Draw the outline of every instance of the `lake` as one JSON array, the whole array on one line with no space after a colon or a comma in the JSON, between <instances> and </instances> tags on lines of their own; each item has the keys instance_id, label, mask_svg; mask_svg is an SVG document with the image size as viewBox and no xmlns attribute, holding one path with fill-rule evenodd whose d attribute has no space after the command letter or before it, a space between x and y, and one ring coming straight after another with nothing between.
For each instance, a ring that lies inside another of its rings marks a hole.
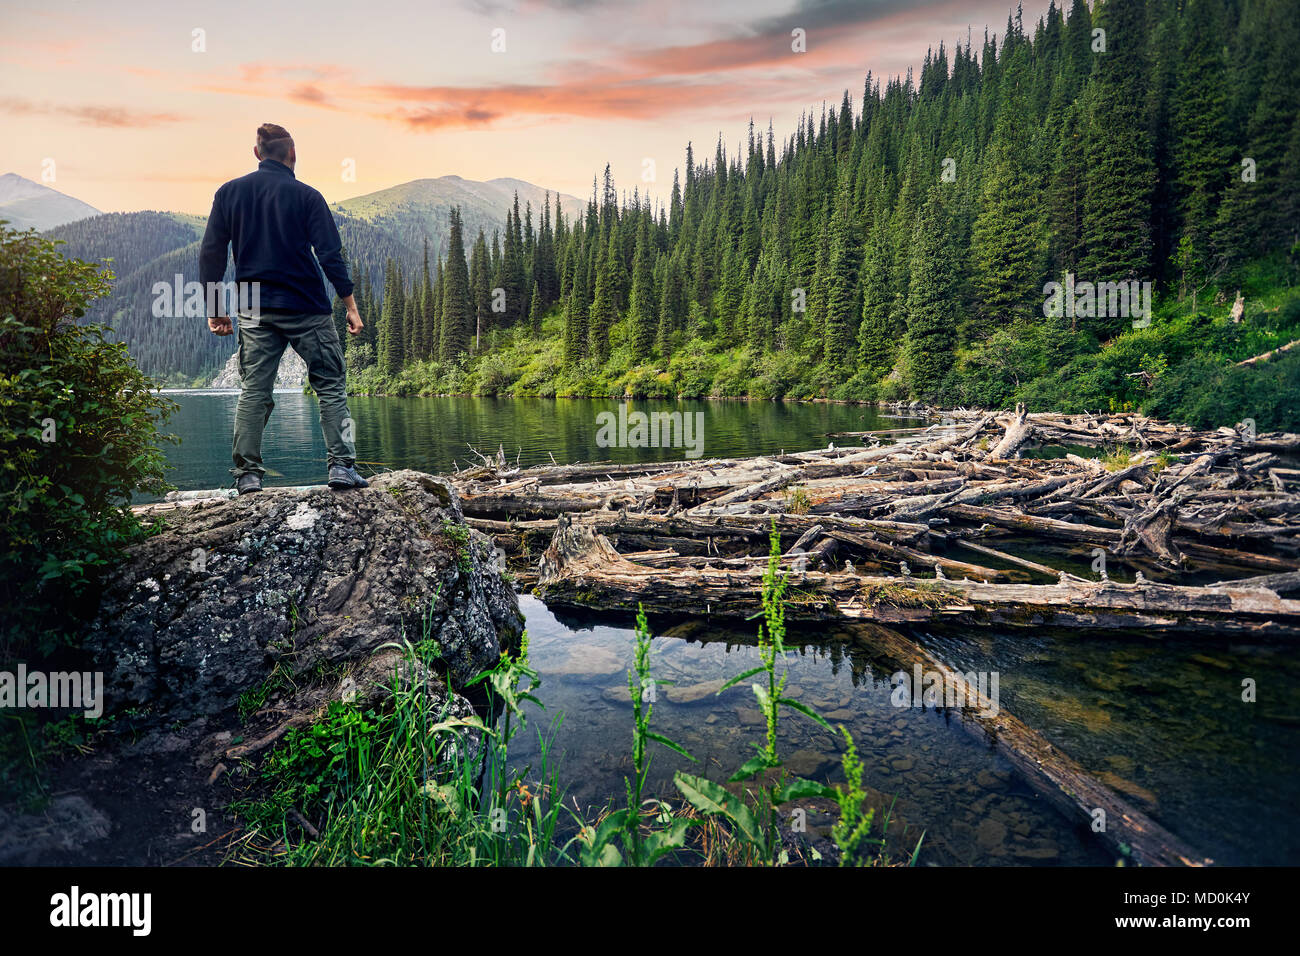
<instances>
[{"instance_id":1,"label":"lake","mask_svg":"<svg viewBox=\"0 0 1300 956\"><path fill-rule=\"evenodd\" d=\"M999 672L1001 704L1196 849L1223 864L1294 864L1300 861L1300 832L1289 812L1300 778L1300 663L1281 642L1239 637L1073 632L1051 629L942 631L929 628L906 633L961 669ZM925 832L922 864L1115 864L1093 834L1061 817L1000 758L932 710L894 708L888 672L851 628L790 629L790 692L853 733L866 765L865 782L881 806L893 805L900 849ZM681 448L606 448L597 443L600 413L618 411L613 400L352 397L361 471L409 467L437 473L472 460L470 446L520 463L657 460L683 457ZM594 809L622 796L633 732L625 681L633 650L632 621L553 610L531 595L521 595L544 712L531 707L529 728L516 739L520 763L536 760L538 731L553 734L570 803ZM751 625L702 619L655 621L652 662L656 676L676 683L655 702L653 727L687 747L697 764L655 746L649 792L679 803L670 776L679 767L725 780L749 755L764 731L748 683L716 695L711 686L758 663ZM737 456L824 447L828 433L909 425L870 408L827 404L638 401L634 409L702 413L704 456ZM181 408L168 427L182 442L167 448L173 483L185 490L227 487L234 392L172 393ZM269 485L319 484L324 480L324 450L314 398L282 391L263 446ZM839 781L840 739L798 714L788 713L782 725L781 751L794 771L807 776ZM1239 700L1242 674L1258 678L1261 701L1250 705Z\"/></svg>"}]
</instances>

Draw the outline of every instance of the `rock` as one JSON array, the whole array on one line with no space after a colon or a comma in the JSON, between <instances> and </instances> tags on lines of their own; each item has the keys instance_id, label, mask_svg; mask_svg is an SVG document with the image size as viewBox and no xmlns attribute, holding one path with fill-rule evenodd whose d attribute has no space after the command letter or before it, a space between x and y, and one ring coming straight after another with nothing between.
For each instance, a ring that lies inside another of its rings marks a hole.
<instances>
[{"instance_id":1,"label":"rock","mask_svg":"<svg viewBox=\"0 0 1300 956\"><path fill-rule=\"evenodd\" d=\"M295 678L321 666L361 662L386 643L430 638L437 642L441 666L458 686L498 660L503 642L519 635L523 624L513 592L492 565L488 538L465 526L456 493L445 481L406 470L374 479L369 489L340 492L324 489L302 492L270 490L180 512L167 529L131 548L109 581L84 644L98 660L112 662L105 694L118 707L147 704L170 722L229 710L244 692L263 683L275 668Z\"/></svg>"},{"instance_id":2,"label":"rock","mask_svg":"<svg viewBox=\"0 0 1300 956\"><path fill-rule=\"evenodd\" d=\"M42 817L0 805L0 861L123 865L220 862L221 848L188 825L195 808L207 808L209 828L238 826L226 812L232 778L246 774L293 729L311 727L329 703L341 700L379 710L400 688L437 718L467 718L476 713L464 685L515 643L524 626L515 595L492 561L491 540L465 525L456 491L439 479L409 470L376 477L368 490L272 490L167 513L164 529L128 549L107 580L83 646L91 662L105 671L104 696L113 725L91 754L70 759L57 767L56 798ZM477 731L461 730L442 738L441 757L476 757L480 743ZM94 807L81 795L94 793Z\"/></svg>"},{"instance_id":3,"label":"rock","mask_svg":"<svg viewBox=\"0 0 1300 956\"><path fill-rule=\"evenodd\" d=\"M890 765L893 770L900 773L904 773L912 770L915 765L915 761L913 757L906 755L901 755L891 758Z\"/></svg>"},{"instance_id":4,"label":"rock","mask_svg":"<svg viewBox=\"0 0 1300 956\"><path fill-rule=\"evenodd\" d=\"M986 851L990 851L1001 848L1007 837L1007 829L1005 825L993 819L983 819L976 829L976 840L979 846Z\"/></svg>"},{"instance_id":5,"label":"rock","mask_svg":"<svg viewBox=\"0 0 1300 956\"><path fill-rule=\"evenodd\" d=\"M1035 847L1021 847L1013 848L1012 853L1014 858L1041 861L1058 860L1060 853L1055 846L1043 845Z\"/></svg>"},{"instance_id":6,"label":"rock","mask_svg":"<svg viewBox=\"0 0 1300 956\"><path fill-rule=\"evenodd\" d=\"M602 700L606 702L628 707L631 707L632 702L631 691L627 684L623 683L608 687L603 690L601 696Z\"/></svg>"},{"instance_id":7,"label":"rock","mask_svg":"<svg viewBox=\"0 0 1300 956\"><path fill-rule=\"evenodd\" d=\"M87 846L108 836L111 827L109 818L80 795L61 795L55 797L43 813L10 815L0 808L0 865L33 865L48 862L51 852L84 852Z\"/></svg>"},{"instance_id":8,"label":"rock","mask_svg":"<svg viewBox=\"0 0 1300 956\"><path fill-rule=\"evenodd\" d=\"M737 720L743 725L761 725L765 724L765 718L761 710L749 707L737 706L734 710Z\"/></svg>"},{"instance_id":9,"label":"rock","mask_svg":"<svg viewBox=\"0 0 1300 956\"><path fill-rule=\"evenodd\" d=\"M283 353L275 382L274 388L293 388L300 389L307 383L307 371L305 363L289 345ZM241 387L241 379L238 362L238 351L231 355L223 368L213 380L210 387L228 389Z\"/></svg>"},{"instance_id":10,"label":"rock","mask_svg":"<svg viewBox=\"0 0 1300 956\"><path fill-rule=\"evenodd\" d=\"M556 664L549 664L545 669L547 673L558 675L582 677L606 676L627 670L626 662L615 652L607 648L589 647L569 649L564 659Z\"/></svg>"},{"instance_id":11,"label":"rock","mask_svg":"<svg viewBox=\"0 0 1300 956\"><path fill-rule=\"evenodd\" d=\"M1136 766L1135 761L1130 757L1125 755L1116 754L1105 756L1103 759L1114 771L1120 774L1127 774L1132 772Z\"/></svg>"},{"instance_id":12,"label":"rock","mask_svg":"<svg viewBox=\"0 0 1300 956\"><path fill-rule=\"evenodd\" d=\"M807 748L797 750L791 754L783 762L786 769L796 776L808 778L813 778L821 776L830 771L836 762L833 758L825 754Z\"/></svg>"},{"instance_id":13,"label":"rock","mask_svg":"<svg viewBox=\"0 0 1300 956\"><path fill-rule=\"evenodd\" d=\"M686 704L693 703L716 694L727 681L722 678L684 686L672 685L664 688L664 694L673 704Z\"/></svg>"},{"instance_id":14,"label":"rock","mask_svg":"<svg viewBox=\"0 0 1300 956\"><path fill-rule=\"evenodd\" d=\"M1108 786L1117 791L1136 800L1148 810L1154 810L1158 808L1158 799L1154 793L1130 780L1108 771L1096 773L1097 778Z\"/></svg>"},{"instance_id":15,"label":"rock","mask_svg":"<svg viewBox=\"0 0 1300 956\"><path fill-rule=\"evenodd\" d=\"M986 790L1000 790L1007 784L1009 777L1005 774L1001 774L986 770L977 773L976 782L979 787Z\"/></svg>"}]
</instances>

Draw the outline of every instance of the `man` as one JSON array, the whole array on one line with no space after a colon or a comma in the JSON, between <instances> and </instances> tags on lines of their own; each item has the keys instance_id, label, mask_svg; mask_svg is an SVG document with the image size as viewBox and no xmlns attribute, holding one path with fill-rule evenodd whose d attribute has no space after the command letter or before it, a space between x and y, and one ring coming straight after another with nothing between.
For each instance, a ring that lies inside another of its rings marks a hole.
<instances>
[{"instance_id":1,"label":"man","mask_svg":"<svg viewBox=\"0 0 1300 956\"><path fill-rule=\"evenodd\" d=\"M309 383L318 396L321 423L328 452L328 485L337 489L368 487L368 483L356 472L351 418L347 407L343 351L317 261L347 308L347 332L356 336L364 327L357 309L337 227L322 194L295 178L296 152L290 133L276 124L260 125L253 152L259 163L257 171L226 183L217 190L200 252L200 280L207 291L224 279L228 245L232 244L238 287L258 289L257 308L238 316L240 391L234 424L232 473L239 495L262 490L261 435L274 407L272 392L282 354L289 344L307 365ZM218 296L208 293L208 328L219 337L232 334L232 319L224 313Z\"/></svg>"}]
</instances>

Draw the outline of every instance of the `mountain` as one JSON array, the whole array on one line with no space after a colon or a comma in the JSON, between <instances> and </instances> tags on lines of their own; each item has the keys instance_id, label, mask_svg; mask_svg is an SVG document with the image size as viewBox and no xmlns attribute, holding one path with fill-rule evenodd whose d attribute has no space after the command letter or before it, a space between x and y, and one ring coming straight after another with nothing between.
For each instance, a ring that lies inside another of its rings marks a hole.
<instances>
[{"instance_id":1,"label":"mountain","mask_svg":"<svg viewBox=\"0 0 1300 956\"><path fill-rule=\"evenodd\" d=\"M203 321L196 318L160 318L153 316L154 286L161 281L172 286L178 273L185 282L197 281L199 244L207 221L205 216L153 211L94 215L50 230L47 235L64 241L61 251L65 256L94 261L106 260L114 275L112 294L92 304L84 320L111 326L117 339L126 342L137 364L148 373L178 385L210 377L226 365L235 348L235 339L212 336ZM445 249L449 208L460 205L470 241L482 230L490 246L493 230L502 229L517 190L522 214L531 202L535 227L539 223L546 190L515 178L475 182L454 175L415 181L332 204L354 280L365 278L382 294L384 262L393 258L408 275L421 268L424 242L428 238L431 263ZM585 204L574 196L559 196L567 220L579 216ZM228 266L227 278L233 278L233 269Z\"/></svg>"},{"instance_id":2,"label":"mountain","mask_svg":"<svg viewBox=\"0 0 1300 956\"><path fill-rule=\"evenodd\" d=\"M99 211L86 203L14 173L0 174L0 219L8 220L12 228L22 230L33 228L43 231L71 222L98 215Z\"/></svg>"},{"instance_id":3,"label":"mountain","mask_svg":"<svg viewBox=\"0 0 1300 956\"><path fill-rule=\"evenodd\" d=\"M542 205L547 201L548 191L518 179L500 178L481 183L451 175L430 179L421 179L335 203L332 208L353 218L382 227L411 249L421 248L425 236L429 237L431 256L444 254L451 206L460 206L466 235L471 243L481 228L490 245L493 230L502 227L505 213L518 195L520 214L531 204L534 225L539 224ZM570 195L558 194L563 213L570 221L585 210L585 201ZM548 194L553 207L557 194L552 191Z\"/></svg>"}]
</instances>

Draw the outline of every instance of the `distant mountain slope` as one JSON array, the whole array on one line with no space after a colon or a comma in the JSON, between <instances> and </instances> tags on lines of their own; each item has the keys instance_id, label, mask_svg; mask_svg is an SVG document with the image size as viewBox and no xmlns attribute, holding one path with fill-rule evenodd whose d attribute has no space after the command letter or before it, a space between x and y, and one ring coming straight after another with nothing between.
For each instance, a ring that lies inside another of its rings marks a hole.
<instances>
[{"instance_id":1,"label":"distant mountain slope","mask_svg":"<svg viewBox=\"0 0 1300 956\"><path fill-rule=\"evenodd\" d=\"M521 216L531 203L534 226L540 225L542 206L547 200L548 191L518 179L500 178L484 182L471 181L455 175L414 181L335 203L333 208L348 215L383 227L401 242L413 248L421 248L425 237L429 238L431 256L445 253L449 208L459 205L464 218L466 242L471 245L481 228L490 244L492 231L502 227L505 213L518 194ZM584 201L570 195L558 194L565 217L570 221L585 209ZM557 193L549 192L553 208Z\"/></svg>"},{"instance_id":2,"label":"distant mountain slope","mask_svg":"<svg viewBox=\"0 0 1300 956\"><path fill-rule=\"evenodd\" d=\"M119 280L160 256L196 241L202 234L202 222L197 227L166 212L144 211L142 212L102 214L47 230L47 236L66 242L63 255L90 261L112 260L111 269Z\"/></svg>"},{"instance_id":3,"label":"distant mountain slope","mask_svg":"<svg viewBox=\"0 0 1300 956\"><path fill-rule=\"evenodd\" d=\"M14 173L0 174L0 219L8 220L12 227L21 230L32 228L43 231L68 223L98 215L99 211L87 203Z\"/></svg>"},{"instance_id":4,"label":"distant mountain slope","mask_svg":"<svg viewBox=\"0 0 1300 956\"><path fill-rule=\"evenodd\" d=\"M198 250L207 219L195 215L149 211L101 214L47 231L49 236L64 240L63 255L93 261L112 259L113 293L91 305L84 321L111 325L118 340L126 342L135 360L146 373L180 382L212 375L225 366L236 345L233 337L217 338L200 318L156 318L152 313L155 283L173 285L178 272L185 282L198 280ZM384 262L391 257L408 269L420 269L425 237L429 240L431 262L446 240L448 208L459 204L465 216L467 241L472 241L481 227L490 243L492 230L501 228L518 189L521 212L532 201L534 225L539 225L545 190L519 180L499 179L484 184L452 176L416 181L332 205L355 281L367 275L378 293L382 291ZM568 220L580 213L584 204L573 196L561 196L561 205ZM233 278L233 269L228 265L227 278Z\"/></svg>"}]
</instances>

